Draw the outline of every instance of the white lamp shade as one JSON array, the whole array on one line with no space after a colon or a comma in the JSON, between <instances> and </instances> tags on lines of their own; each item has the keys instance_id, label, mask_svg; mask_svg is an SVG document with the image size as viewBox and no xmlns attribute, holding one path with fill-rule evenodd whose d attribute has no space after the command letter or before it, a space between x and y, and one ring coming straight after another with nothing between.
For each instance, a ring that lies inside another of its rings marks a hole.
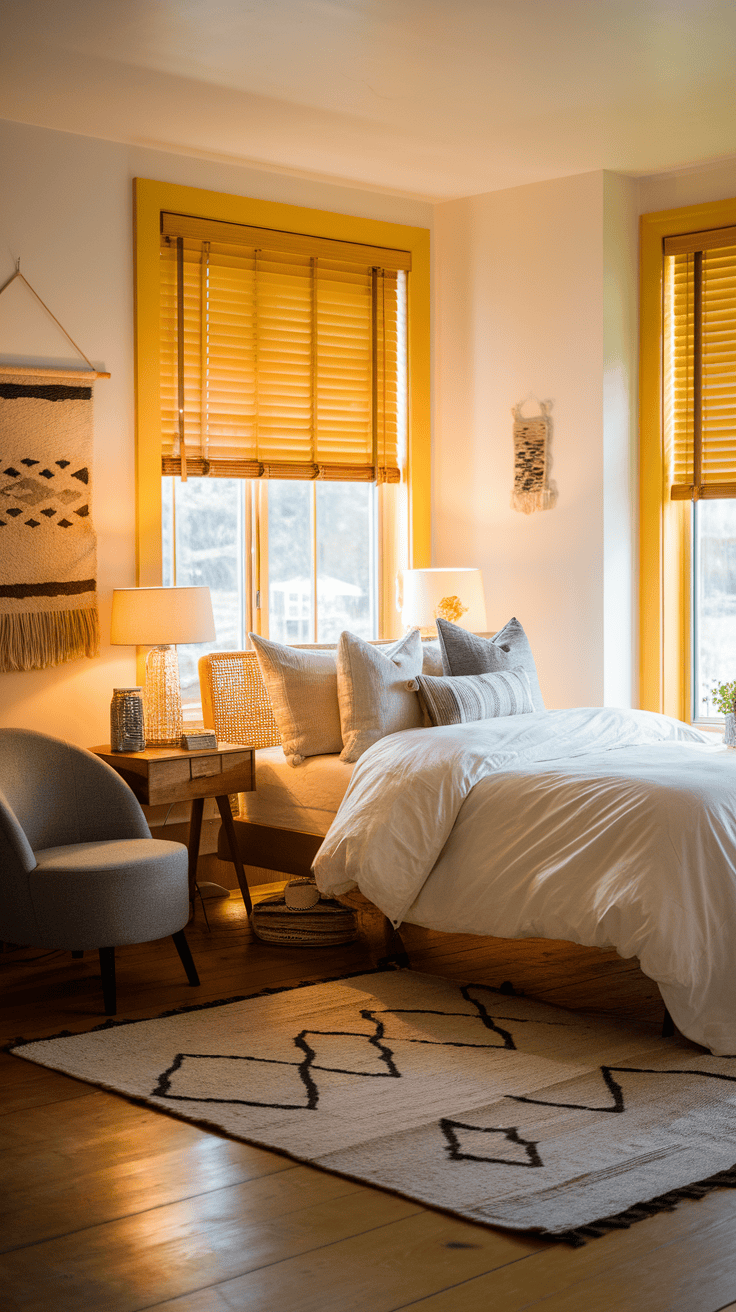
<instances>
[{"instance_id":1,"label":"white lamp shade","mask_svg":"<svg viewBox=\"0 0 736 1312\"><path fill-rule=\"evenodd\" d=\"M461 606L468 608L453 621L461 627L474 632L485 632L487 625L482 577L479 569L464 568L436 569L403 570L402 622L408 627L431 628L435 623L438 605L446 598L458 598Z\"/></svg>"},{"instance_id":2,"label":"white lamp shade","mask_svg":"<svg viewBox=\"0 0 736 1312\"><path fill-rule=\"evenodd\" d=\"M209 587L157 587L147 588L115 589L113 593L111 629L111 644L116 645L131 645L152 646L197 643L215 640L215 627Z\"/></svg>"}]
</instances>

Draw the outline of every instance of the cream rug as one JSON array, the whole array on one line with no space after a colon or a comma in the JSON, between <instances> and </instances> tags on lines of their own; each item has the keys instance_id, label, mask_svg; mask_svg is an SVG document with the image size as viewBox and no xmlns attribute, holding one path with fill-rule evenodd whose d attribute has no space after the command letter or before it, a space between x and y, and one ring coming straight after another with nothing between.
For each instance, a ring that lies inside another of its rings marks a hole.
<instances>
[{"instance_id":1,"label":"cream rug","mask_svg":"<svg viewBox=\"0 0 736 1312\"><path fill-rule=\"evenodd\" d=\"M574 1242L674 1205L680 1196L700 1196L716 1184L736 1184L736 1060L713 1057L683 1039L662 1040L625 1025L591 1019L474 984L463 985L402 969L374 973L195 1008L146 1022L110 1022L89 1033L14 1045L16 1055L231 1135L478 1222L565 1238Z\"/></svg>"}]
</instances>

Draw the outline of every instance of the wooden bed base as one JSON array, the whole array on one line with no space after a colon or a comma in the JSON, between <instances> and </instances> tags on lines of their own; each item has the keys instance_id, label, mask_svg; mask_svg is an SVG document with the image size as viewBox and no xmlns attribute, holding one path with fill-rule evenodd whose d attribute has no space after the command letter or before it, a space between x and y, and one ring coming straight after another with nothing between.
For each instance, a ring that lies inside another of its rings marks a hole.
<instances>
[{"instance_id":1,"label":"wooden bed base","mask_svg":"<svg viewBox=\"0 0 736 1312\"><path fill-rule=\"evenodd\" d=\"M261 825L234 817L233 823L240 853L243 863L285 873L297 877L308 877L311 872L311 864L323 840L322 836ZM384 960L393 961L402 966L410 966L410 961L400 934L386 918L387 936L387 948ZM224 832L221 827L218 843L218 857L228 862L232 859ZM674 1022L665 1006L661 1037L671 1037L675 1031Z\"/></svg>"},{"instance_id":2,"label":"wooden bed base","mask_svg":"<svg viewBox=\"0 0 736 1312\"><path fill-rule=\"evenodd\" d=\"M309 877L313 860L323 840L323 836L257 824L234 816L233 825L241 858L244 864L263 868L298 877ZM224 829L220 828L217 855L222 861L232 861Z\"/></svg>"}]
</instances>

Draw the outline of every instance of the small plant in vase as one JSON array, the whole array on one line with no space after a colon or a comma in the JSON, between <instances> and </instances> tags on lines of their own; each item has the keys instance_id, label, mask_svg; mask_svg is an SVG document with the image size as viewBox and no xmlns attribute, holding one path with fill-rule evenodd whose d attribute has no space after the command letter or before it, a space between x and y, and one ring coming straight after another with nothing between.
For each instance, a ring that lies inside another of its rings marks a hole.
<instances>
[{"instance_id":1,"label":"small plant in vase","mask_svg":"<svg viewBox=\"0 0 736 1312\"><path fill-rule=\"evenodd\" d=\"M724 742L730 747L736 747L736 680L717 684L711 691L711 696L715 707L725 718L725 725Z\"/></svg>"}]
</instances>

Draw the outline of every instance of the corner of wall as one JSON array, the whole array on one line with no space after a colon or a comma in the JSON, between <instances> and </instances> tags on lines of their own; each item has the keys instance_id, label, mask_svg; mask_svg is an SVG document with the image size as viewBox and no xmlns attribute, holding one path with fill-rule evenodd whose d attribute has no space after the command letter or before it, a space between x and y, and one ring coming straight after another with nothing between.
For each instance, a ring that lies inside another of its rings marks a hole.
<instances>
[{"instance_id":1,"label":"corner of wall","mask_svg":"<svg viewBox=\"0 0 736 1312\"><path fill-rule=\"evenodd\" d=\"M638 704L638 463L636 458L638 443L638 238L639 180L608 172L603 173L603 649L603 700L606 705L630 706Z\"/></svg>"}]
</instances>

